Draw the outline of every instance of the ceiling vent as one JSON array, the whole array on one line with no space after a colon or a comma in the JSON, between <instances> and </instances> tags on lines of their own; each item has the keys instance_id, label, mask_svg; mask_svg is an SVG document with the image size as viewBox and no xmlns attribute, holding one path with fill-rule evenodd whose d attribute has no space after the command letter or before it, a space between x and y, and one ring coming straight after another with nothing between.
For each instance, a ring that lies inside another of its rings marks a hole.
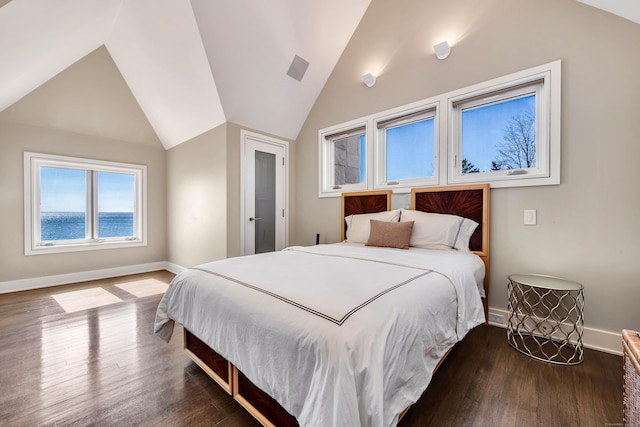
<instances>
[{"instance_id":1,"label":"ceiling vent","mask_svg":"<svg viewBox=\"0 0 640 427\"><path fill-rule=\"evenodd\" d=\"M299 81L301 81L309 65L307 61L297 55L295 55L287 73L287 75Z\"/></svg>"}]
</instances>

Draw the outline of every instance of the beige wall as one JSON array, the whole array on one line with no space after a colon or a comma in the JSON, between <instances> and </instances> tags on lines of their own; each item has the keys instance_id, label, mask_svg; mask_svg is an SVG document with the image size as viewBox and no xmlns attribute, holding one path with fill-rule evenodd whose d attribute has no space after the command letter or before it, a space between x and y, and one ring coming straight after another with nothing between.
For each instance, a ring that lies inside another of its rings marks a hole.
<instances>
[{"instance_id":1,"label":"beige wall","mask_svg":"<svg viewBox=\"0 0 640 427\"><path fill-rule=\"evenodd\" d=\"M227 177L226 155L227 135L226 125L221 125L191 140L177 146L167 151L167 161L168 241L168 261L182 267L189 267L205 262L227 257L227 191L226 187Z\"/></svg>"},{"instance_id":2,"label":"beige wall","mask_svg":"<svg viewBox=\"0 0 640 427\"><path fill-rule=\"evenodd\" d=\"M241 182L241 130L246 130L256 133L260 132L229 122L198 137L186 142L167 151L168 197L169 261L181 267L188 267L207 261L240 255L241 220L240 216L241 196L240 190ZM293 156L293 144L290 144L290 156Z\"/></svg>"},{"instance_id":3,"label":"beige wall","mask_svg":"<svg viewBox=\"0 0 640 427\"><path fill-rule=\"evenodd\" d=\"M105 48L100 47L0 113L0 237L0 282L14 280L29 279L167 261L166 204L166 183L165 152L163 148ZM135 163L147 165L148 191L148 246L138 248L99 250L61 254L25 256L23 232L23 151L30 151L103 160Z\"/></svg>"},{"instance_id":4,"label":"beige wall","mask_svg":"<svg viewBox=\"0 0 640 427\"><path fill-rule=\"evenodd\" d=\"M640 92L640 25L571 0L457 0L445 2L430 0L373 0L305 123L296 143L296 240L291 243L312 244L316 232L321 233L323 242L338 242L340 226L340 198L319 199L317 195L318 159L318 129L548 62L562 59L562 134L561 186L497 189L491 190L491 281L490 307L507 310L506 284L509 273L534 272L567 276L584 283L586 300L585 321L588 328L617 332L624 328L640 328L640 267L636 252L640 231L636 225L640 209L640 121L637 116L636 97ZM430 46L446 38L453 43L453 51L446 61L437 61ZM523 209L538 209L538 226L523 226ZM380 73L375 87L368 89L359 77L369 71Z\"/></svg>"},{"instance_id":5,"label":"beige wall","mask_svg":"<svg viewBox=\"0 0 640 427\"><path fill-rule=\"evenodd\" d=\"M168 199L169 261L181 267L189 267L207 261L240 255L240 232L241 138L241 130L256 131L228 122L198 137L177 146L167 151ZM293 156L293 144L290 144L290 156Z\"/></svg>"},{"instance_id":6,"label":"beige wall","mask_svg":"<svg viewBox=\"0 0 640 427\"><path fill-rule=\"evenodd\" d=\"M105 47L101 46L60 73L0 113L1 120L80 134L90 135L101 138L144 144L160 148L162 145Z\"/></svg>"},{"instance_id":7,"label":"beige wall","mask_svg":"<svg viewBox=\"0 0 640 427\"><path fill-rule=\"evenodd\" d=\"M165 261L167 257L165 175L165 153L163 149L54 130L0 121L0 237L0 282L105 269ZM81 252L24 256L24 233L23 156L25 151L80 157L101 160L142 164L147 165L148 191L148 246L135 248L98 250Z\"/></svg>"},{"instance_id":8,"label":"beige wall","mask_svg":"<svg viewBox=\"0 0 640 427\"><path fill-rule=\"evenodd\" d=\"M241 180L241 136L240 134L242 127L229 122L227 124L227 232L227 256L232 257L241 255L241 247L240 243L241 233L240 227L241 225L240 216L241 196L240 192Z\"/></svg>"}]
</instances>

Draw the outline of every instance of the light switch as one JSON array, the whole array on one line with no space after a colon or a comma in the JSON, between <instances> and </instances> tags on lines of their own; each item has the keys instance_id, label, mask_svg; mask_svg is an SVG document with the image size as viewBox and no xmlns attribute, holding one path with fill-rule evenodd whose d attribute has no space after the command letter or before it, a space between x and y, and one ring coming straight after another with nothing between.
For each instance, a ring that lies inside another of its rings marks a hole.
<instances>
[{"instance_id":1,"label":"light switch","mask_svg":"<svg viewBox=\"0 0 640 427\"><path fill-rule=\"evenodd\" d=\"M524 210L524 225L536 225L537 223L537 212L534 208L534 210Z\"/></svg>"}]
</instances>

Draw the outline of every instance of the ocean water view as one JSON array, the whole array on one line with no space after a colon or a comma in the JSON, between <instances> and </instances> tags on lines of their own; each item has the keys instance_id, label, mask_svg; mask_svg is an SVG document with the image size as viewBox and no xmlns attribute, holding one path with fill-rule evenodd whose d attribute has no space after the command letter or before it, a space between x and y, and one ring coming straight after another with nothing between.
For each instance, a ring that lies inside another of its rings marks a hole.
<instances>
[{"instance_id":1,"label":"ocean water view","mask_svg":"<svg viewBox=\"0 0 640 427\"><path fill-rule=\"evenodd\" d=\"M84 212L41 212L41 241L48 241L85 239L85 218L86 216ZM132 212L103 212L98 215L98 238L123 237L128 237L134 235L133 227L134 223Z\"/></svg>"}]
</instances>

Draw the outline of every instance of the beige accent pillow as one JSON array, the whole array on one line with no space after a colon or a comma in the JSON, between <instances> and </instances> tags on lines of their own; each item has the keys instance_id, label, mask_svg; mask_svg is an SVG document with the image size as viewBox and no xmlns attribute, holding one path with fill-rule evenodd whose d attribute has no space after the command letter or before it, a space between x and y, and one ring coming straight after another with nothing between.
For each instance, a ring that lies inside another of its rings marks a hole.
<instances>
[{"instance_id":1,"label":"beige accent pillow","mask_svg":"<svg viewBox=\"0 0 640 427\"><path fill-rule=\"evenodd\" d=\"M360 243L364 244L368 241L370 232L370 220L375 220L389 222L399 222L400 210L396 208L396 210L367 214L348 215L345 219L347 228L346 235L346 241L350 243Z\"/></svg>"},{"instance_id":2,"label":"beige accent pillow","mask_svg":"<svg viewBox=\"0 0 640 427\"><path fill-rule=\"evenodd\" d=\"M461 228L463 218L455 215L430 213L414 210L401 209L401 222L409 222L413 220L414 224L409 246L430 249L442 249L449 250L453 248Z\"/></svg>"},{"instance_id":3,"label":"beige accent pillow","mask_svg":"<svg viewBox=\"0 0 640 427\"><path fill-rule=\"evenodd\" d=\"M409 249L409 243L414 223L413 221L407 222L386 222L374 220L370 220L370 227L371 231L366 246L386 247L404 249Z\"/></svg>"}]
</instances>

